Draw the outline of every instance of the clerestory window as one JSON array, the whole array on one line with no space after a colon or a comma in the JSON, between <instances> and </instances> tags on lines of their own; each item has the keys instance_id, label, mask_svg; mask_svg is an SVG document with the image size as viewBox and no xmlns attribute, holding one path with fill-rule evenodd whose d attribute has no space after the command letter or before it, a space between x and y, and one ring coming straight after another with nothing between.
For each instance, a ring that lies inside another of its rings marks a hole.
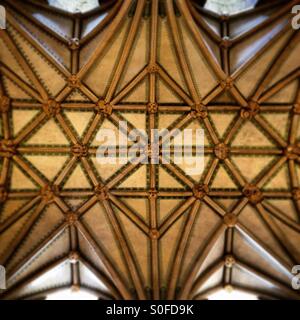
<instances>
[{"instance_id":1,"label":"clerestory window","mask_svg":"<svg viewBox=\"0 0 300 320\"><path fill-rule=\"evenodd\" d=\"M99 1L97 0L71 0L73 1L67 0L48 0L49 5L69 12L74 13L80 12L83 13L87 12L96 8L99 7Z\"/></svg>"},{"instance_id":2,"label":"clerestory window","mask_svg":"<svg viewBox=\"0 0 300 320\"><path fill-rule=\"evenodd\" d=\"M249 10L254 8L258 1L259 0L207 0L205 4L205 8L216 13L220 15L231 15L239 13L244 11Z\"/></svg>"}]
</instances>

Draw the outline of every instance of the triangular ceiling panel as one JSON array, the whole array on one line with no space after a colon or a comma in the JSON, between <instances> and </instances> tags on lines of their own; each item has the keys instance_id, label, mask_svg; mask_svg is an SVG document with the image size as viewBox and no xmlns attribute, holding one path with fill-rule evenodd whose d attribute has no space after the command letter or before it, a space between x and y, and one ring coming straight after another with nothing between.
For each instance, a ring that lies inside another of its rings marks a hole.
<instances>
[{"instance_id":1,"label":"triangular ceiling panel","mask_svg":"<svg viewBox=\"0 0 300 320\"><path fill-rule=\"evenodd\" d=\"M34 119L34 117L38 114L38 110L33 109L29 110L17 109L12 112L12 119L13 133L15 137L30 121Z\"/></svg>"},{"instance_id":2,"label":"triangular ceiling panel","mask_svg":"<svg viewBox=\"0 0 300 320\"><path fill-rule=\"evenodd\" d=\"M248 121L244 123L244 124L240 129L234 138L232 142L232 147L240 147L245 146L249 148L253 147L270 148L274 146L274 143L264 134L260 131L260 129L251 122Z\"/></svg>"},{"instance_id":3,"label":"triangular ceiling panel","mask_svg":"<svg viewBox=\"0 0 300 320\"><path fill-rule=\"evenodd\" d=\"M226 235L224 231L216 241L213 246L213 251L212 249L204 260L203 263L198 271L197 277L198 276L202 277L201 276L203 273L208 271L213 267L221 260L224 255L225 250L226 246Z\"/></svg>"},{"instance_id":4,"label":"triangular ceiling panel","mask_svg":"<svg viewBox=\"0 0 300 320\"><path fill-rule=\"evenodd\" d=\"M89 189L91 188L91 184L87 177L85 171L84 173L83 167L79 164L78 164L73 171L67 178L63 185L63 188L66 189Z\"/></svg>"},{"instance_id":5,"label":"triangular ceiling panel","mask_svg":"<svg viewBox=\"0 0 300 320\"><path fill-rule=\"evenodd\" d=\"M72 126L80 138L83 134L87 128L93 118L94 114L93 112L87 112L89 111L84 112L80 111L79 111L68 110L64 111L64 114L69 121L70 125Z\"/></svg>"},{"instance_id":6,"label":"triangular ceiling panel","mask_svg":"<svg viewBox=\"0 0 300 320\"><path fill-rule=\"evenodd\" d=\"M269 86L271 86L281 79L285 77L291 72L299 68L300 64L299 60L295 59L300 48L300 46L299 42L294 40L295 39L291 39L289 44L291 49L287 58L283 60L281 64L277 67L279 67L275 75L272 79L272 80L269 84Z\"/></svg>"},{"instance_id":7,"label":"triangular ceiling panel","mask_svg":"<svg viewBox=\"0 0 300 320\"><path fill-rule=\"evenodd\" d=\"M29 93L14 82L9 78L3 75L2 77L3 81L3 84L7 93L8 93L11 98L17 99L28 100L32 100L33 98Z\"/></svg>"},{"instance_id":8,"label":"triangular ceiling panel","mask_svg":"<svg viewBox=\"0 0 300 320\"><path fill-rule=\"evenodd\" d=\"M70 265L68 261L67 261L51 269L44 274L39 277L31 282L28 286L23 286L16 290L16 293L20 296L24 298L31 295L37 294L45 290L49 289L49 283L51 283L50 288L53 288L70 286L71 282L71 272Z\"/></svg>"},{"instance_id":9,"label":"triangular ceiling panel","mask_svg":"<svg viewBox=\"0 0 300 320\"><path fill-rule=\"evenodd\" d=\"M223 279L223 275L224 273L223 268L220 268L215 272L205 281L201 285L198 291L195 292L195 298L198 298L198 296L202 297L202 299L207 299L207 292L208 294L210 290L219 287L221 284ZM203 294L204 292L204 296Z\"/></svg>"},{"instance_id":10,"label":"triangular ceiling panel","mask_svg":"<svg viewBox=\"0 0 300 320\"><path fill-rule=\"evenodd\" d=\"M239 75L236 81L237 86L244 96L251 97L255 91L262 80L265 73L271 65L274 60L275 55L277 55L280 51L285 46L286 42L290 36L290 32L287 32L281 36L277 41L270 45L270 47L253 61L252 65L248 67L241 73ZM245 44L245 51L247 47Z\"/></svg>"},{"instance_id":11,"label":"triangular ceiling panel","mask_svg":"<svg viewBox=\"0 0 300 320\"><path fill-rule=\"evenodd\" d=\"M94 62L93 67L87 74L83 80L99 97L106 95L106 90L112 79L113 72L117 66L118 58L122 53L122 52L128 29L128 21L126 21L126 27L123 26L120 31L116 34L114 39L111 41L109 46L99 59ZM101 74L101 76L97 76L97 74Z\"/></svg>"},{"instance_id":12,"label":"triangular ceiling panel","mask_svg":"<svg viewBox=\"0 0 300 320\"><path fill-rule=\"evenodd\" d=\"M146 117L144 113L136 113L120 112L121 115L125 120L128 124L128 126L136 126L135 128L139 130L146 130Z\"/></svg>"},{"instance_id":13,"label":"triangular ceiling panel","mask_svg":"<svg viewBox=\"0 0 300 320\"><path fill-rule=\"evenodd\" d=\"M22 170L16 165L13 165L12 167L11 178L10 186L12 190L19 190L24 189L31 190L35 190L38 188L36 184L31 178L30 176L29 176Z\"/></svg>"},{"instance_id":14,"label":"triangular ceiling panel","mask_svg":"<svg viewBox=\"0 0 300 320\"><path fill-rule=\"evenodd\" d=\"M96 253L93 247L92 246L81 233L78 233L78 244L80 255L93 266L97 268L97 270L98 270L104 274L109 277L109 274L103 263L103 262Z\"/></svg>"},{"instance_id":15,"label":"triangular ceiling panel","mask_svg":"<svg viewBox=\"0 0 300 320\"><path fill-rule=\"evenodd\" d=\"M72 103L77 102L75 103L82 102L89 102L90 104L90 100L81 90L77 88L73 88L65 99L64 102L68 103Z\"/></svg>"},{"instance_id":16,"label":"triangular ceiling panel","mask_svg":"<svg viewBox=\"0 0 300 320\"><path fill-rule=\"evenodd\" d=\"M283 165L274 175L264 186L264 189L267 190L275 190L273 189L282 190L288 190L289 188L288 181L289 177L289 173L287 165Z\"/></svg>"},{"instance_id":17,"label":"triangular ceiling panel","mask_svg":"<svg viewBox=\"0 0 300 320\"><path fill-rule=\"evenodd\" d=\"M293 256L294 261L298 261L300 257L297 249L299 241L300 241L300 233L294 230L278 219L272 216L271 215L271 220L274 224L274 230L280 240L289 251L291 256L292 258ZM291 237L289 236L292 235Z\"/></svg>"},{"instance_id":18,"label":"triangular ceiling panel","mask_svg":"<svg viewBox=\"0 0 300 320\"><path fill-rule=\"evenodd\" d=\"M250 183L256 182L257 177L258 179L261 174L261 173L269 169L271 164L275 161L273 156L262 156L258 157L248 156L235 156L237 157L233 157L232 161L236 166L244 177Z\"/></svg>"},{"instance_id":19,"label":"triangular ceiling panel","mask_svg":"<svg viewBox=\"0 0 300 320\"><path fill-rule=\"evenodd\" d=\"M122 254L119 249L119 244L117 241L116 237L112 232L112 227L108 218L107 214L101 205L97 203L94 207L93 207L85 214L83 218L83 222L102 249L109 257L116 268L122 275L126 276L126 282L130 284L130 278L128 274L127 268ZM95 223L99 218L102 222L101 224Z\"/></svg>"},{"instance_id":20,"label":"triangular ceiling panel","mask_svg":"<svg viewBox=\"0 0 300 320\"><path fill-rule=\"evenodd\" d=\"M265 103L270 104L274 103L276 104L280 103L285 104L290 104L294 102L296 98L297 92L299 86L299 82L298 79L289 83L280 90L274 94L269 97L268 99L264 100Z\"/></svg>"},{"instance_id":21,"label":"triangular ceiling panel","mask_svg":"<svg viewBox=\"0 0 300 320\"><path fill-rule=\"evenodd\" d=\"M17 213L28 201L27 199L12 199L14 200L9 200L4 203L0 216L0 225L5 222L9 218L13 215Z\"/></svg>"},{"instance_id":22,"label":"triangular ceiling panel","mask_svg":"<svg viewBox=\"0 0 300 320\"><path fill-rule=\"evenodd\" d=\"M81 277L81 282L83 286L94 289L99 290L100 290L105 293L109 293L109 290L103 281L102 281L82 263L79 263L79 269Z\"/></svg>"},{"instance_id":23,"label":"triangular ceiling panel","mask_svg":"<svg viewBox=\"0 0 300 320\"><path fill-rule=\"evenodd\" d=\"M159 222L161 223L170 215L176 210L180 208L184 203L186 200L187 199L181 200L183 199L171 199L165 198L167 199L161 198L163 199L159 199L158 204L158 210Z\"/></svg>"},{"instance_id":24,"label":"triangular ceiling panel","mask_svg":"<svg viewBox=\"0 0 300 320\"><path fill-rule=\"evenodd\" d=\"M26 3L25 3L23 8L29 16L33 19L37 21L37 23L44 25L44 27L51 29L53 32L65 38L71 38L72 36L72 19L67 19L66 17L59 14L50 12L50 10L46 10L39 7L38 11L37 13L36 7L30 4Z\"/></svg>"},{"instance_id":25,"label":"triangular ceiling panel","mask_svg":"<svg viewBox=\"0 0 300 320\"><path fill-rule=\"evenodd\" d=\"M149 84L148 77L146 77L140 81L134 88L130 90L128 94L127 94L121 99L120 103L123 104L131 104L133 103L146 104L146 103L148 99L147 94L147 90L149 86ZM121 88L122 91L125 88ZM118 94L115 95L118 96Z\"/></svg>"},{"instance_id":26,"label":"triangular ceiling panel","mask_svg":"<svg viewBox=\"0 0 300 320\"><path fill-rule=\"evenodd\" d=\"M26 145L69 145L69 142L66 137L62 130L54 119L49 119L40 127L36 130L35 134L26 141Z\"/></svg>"},{"instance_id":27,"label":"triangular ceiling panel","mask_svg":"<svg viewBox=\"0 0 300 320\"><path fill-rule=\"evenodd\" d=\"M279 210L279 212L295 221L298 221L298 217L299 217L296 209L294 201L291 199L268 199L268 204L269 204L274 208L277 210Z\"/></svg>"},{"instance_id":28,"label":"triangular ceiling panel","mask_svg":"<svg viewBox=\"0 0 300 320\"><path fill-rule=\"evenodd\" d=\"M14 253L14 255L10 262L8 266L10 268L14 266L27 256L32 252L32 248L37 248L40 244L45 238L49 237L58 226L61 225L64 219L63 213L61 211L56 205L52 204L43 210L40 214L34 226L31 230L30 234L24 239L20 247Z\"/></svg>"},{"instance_id":29,"label":"triangular ceiling panel","mask_svg":"<svg viewBox=\"0 0 300 320\"><path fill-rule=\"evenodd\" d=\"M244 226L252 232L254 236L258 238L261 242L261 243L265 244L265 247L268 248L277 255L284 261L287 263L290 263L290 259L278 244L278 243L262 219L257 210L249 205L247 205L242 211L239 217L239 219Z\"/></svg>"},{"instance_id":30,"label":"triangular ceiling panel","mask_svg":"<svg viewBox=\"0 0 300 320\"><path fill-rule=\"evenodd\" d=\"M127 206L128 206L130 210L136 214L138 216L143 219L146 224L148 224L149 218L149 208L148 202L149 202L147 198L142 198L138 199L134 198L120 198L122 197L118 198Z\"/></svg>"},{"instance_id":31,"label":"triangular ceiling panel","mask_svg":"<svg viewBox=\"0 0 300 320\"><path fill-rule=\"evenodd\" d=\"M158 102L162 104L170 103L177 104L186 104L182 97L171 88L163 79L159 78L158 81L157 86L158 94L157 92L158 98Z\"/></svg>"},{"instance_id":32,"label":"triangular ceiling panel","mask_svg":"<svg viewBox=\"0 0 300 320\"><path fill-rule=\"evenodd\" d=\"M250 289L250 290L256 288L259 292L259 290L264 291L267 293L272 293L276 294L280 296L281 290L272 284L272 282L264 279L253 273L238 267L234 267L233 270L232 274L233 284L236 286L241 286L239 287Z\"/></svg>"},{"instance_id":33,"label":"triangular ceiling panel","mask_svg":"<svg viewBox=\"0 0 300 320\"><path fill-rule=\"evenodd\" d=\"M289 130L290 126L290 119L288 115L289 114L277 112L275 113L263 113L262 111L261 115L266 121L283 139L287 139L288 137Z\"/></svg>"},{"instance_id":34,"label":"triangular ceiling panel","mask_svg":"<svg viewBox=\"0 0 300 320\"><path fill-rule=\"evenodd\" d=\"M151 282L150 274L149 261L150 243L147 235L144 233L124 215L118 210L114 208L125 234L128 244L132 248L132 252L136 262L137 260L138 267L142 276L143 283L144 283L148 286Z\"/></svg>"},{"instance_id":35,"label":"triangular ceiling panel","mask_svg":"<svg viewBox=\"0 0 300 320\"><path fill-rule=\"evenodd\" d=\"M183 284L185 277L188 275L196 260L200 258L204 252L205 247L211 239L211 238L219 227L221 221L217 214L209 207L206 204L202 203L198 212L196 216L185 253L180 280L181 284ZM221 234L216 241L215 245L218 249L215 256L218 256L218 252L223 249L221 241L222 237ZM208 256L208 262L212 263ZM200 269L196 272L199 274ZM218 239L220 240L218 243Z\"/></svg>"},{"instance_id":36,"label":"triangular ceiling panel","mask_svg":"<svg viewBox=\"0 0 300 320\"><path fill-rule=\"evenodd\" d=\"M56 176L59 172L64 166L70 157L66 155L58 155L54 157L52 157L48 155L29 155L25 157L40 173L42 173L49 181L53 181Z\"/></svg>"},{"instance_id":37,"label":"triangular ceiling panel","mask_svg":"<svg viewBox=\"0 0 300 320\"><path fill-rule=\"evenodd\" d=\"M184 22L182 22L181 26L182 38L186 53L191 65L197 65L197 71L191 68L191 70L197 90L199 91L200 96L204 97L218 84L218 80L216 75L213 71L211 67L205 59L203 54L193 39L192 35L188 30ZM215 63L220 64L218 46L203 34L203 38L207 47L209 48Z\"/></svg>"},{"instance_id":38,"label":"triangular ceiling panel","mask_svg":"<svg viewBox=\"0 0 300 320\"><path fill-rule=\"evenodd\" d=\"M63 88L65 84L65 79L63 75L52 65L45 71L43 67L47 61L35 48L13 29L11 29L10 32L19 49L27 58L28 63L30 67L35 74L39 76L41 84L48 92L51 96L55 97Z\"/></svg>"},{"instance_id":39,"label":"triangular ceiling panel","mask_svg":"<svg viewBox=\"0 0 300 320\"><path fill-rule=\"evenodd\" d=\"M125 180L120 184L117 186L120 188L135 188L146 189L147 187L146 176L147 178L147 167L144 165L143 165L134 172Z\"/></svg>"},{"instance_id":40,"label":"triangular ceiling panel","mask_svg":"<svg viewBox=\"0 0 300 320\"><path fill-rule=\"evenodd\" d=\"M173 78L179 85L181 87L187 92L188 92L187 86L178 60L176 54L175 48L173 43L171 31L168 25L167 20L159 20L161 36L164 38L164 42L159 42L158 47L158 61L163 68L171 73Z\"/></svg>"},{"instance_id":41,"label":"triangular ceiling panel","mask_svg":"<svg viewBox=\"0 0 300 320\"><path fill-rule=\"evenodd\" d=\"M170 188L170 186L175 189L184 189L184 186L179 179L176 179L176 177L172 176L170 172L169 172L163 168L159 168L159 187L162 188Z\"/></svg>"},{"instance_id":42,"label":"triangular ceiling panel","mask_svg":"<svg viewBox=\"0 0 300 320\"><path fill-rule=\"evenodd\" d=\"M214 189L236 189L237 187L237 185L233 178L228 174L228 170L222 165L220 165L215 175L211 184L211 188Z\"/></svg>"},{"instance_id":43,"label":"triangular ceiling panel","mask_svg":"<svg viewBox=\"0 0 300 320\"><path fill-rule=\"evenodd\" d=\"M124 70L123 75L120 80L117 92L123 88L131 82L146 66L148 62L147 43L148 36L149 30L149 20L142 20L141 24L133 44L133 48L127 61Z\"/></svg>"},{"instance_id":44,"label":"triangular ceiling panel","mask_svg":"<svg viewBox=\"0 0 300 320\"><path fill-rule=\"evenodd\" d=\"M33 40L47 52L53 53L55 59L64 65L68 70L70 67L70 58L71 54L69 50L67 50L67 44L63 44L60 40L51 35L36 24L28 22L31 20L16 12L14 12L15 17L20 23L22 29L24 33L29 33Z\"/></svg>"},{"instance_id":45,"label":"triangular ceiling panel","mask_svg":"<svg viewBox=\"0 0 300 320\"><path fill-rule=\"evenodd\" d=\"M218 19L213 18L215 17L203 15L200 13L201 18L203 19L210 28L210 29L214 31L216 35L221 36L221 27L219 23Z\"/></svg>"},{"instance_id":46,"label":"triangular ceiling panel","mask_svg":"<svg viewBox=\"0 0 300 320\"><path fill-rule=\"evenodd\" d=\"M0 258L1 264L4 264L4 257L9 249L18 233L20 232L33 213L33 211L31 211L27 213L27 214L23 216L16 222L6 230L0 234L0 240L2 244L0 248Z\"/></svg>"},{"instance_id":47,"label":"triangular ceiling panel","mask_svg":"<svg viewBox=\"0 0 300 320\"><path fill-rule=\"evenodd\" d=\"M121 129L119 132L119 127L113 123L110 119L106 118L105 118L103 122L99 125L95 133L95 135L90 143L92 147L97 147L102 146L104 142L98 134L101 130L111 130L111 138L114 138L109 141L109 146L117 146L117 142L119 141L121 135L123 141L126 137L125 133Z\"/></svg>"},{"instance_id":48,"label":"triangular ceiling panel","mask_svg":"<svg viewBox=\"0 0 300 320\"><path fill-rule=\"evenodd\" d=\"M58 259L58 258L63 257L67 255L69 251L69 230L65 229L54 236L50 242L46 245L43 251L38 254L33 256L32 258L27 260L26 256L26 263L22 265L19 271L13 277L8 280L8 285L13 285L20 282L25 278L31 275L40 268L46 266L50 263L52 263Z\"/></svg>"},{"instance_id":49,"label":"triangular ceiling panel","mask_svg":"<svg viewBox=\"0 0 300 320\"><path fill-rule=\"evenodd\" d=\"M198 121L200 120L198 119L191 121L190 124L187 125L183 128L181 129L185 129L192 130L193 136L192 134L193 139L193 143L196 144L196 130L202 129L204 133L204 147L207 147L212 145L210 135L207 129L207 128L202 121ZM199 143L198 141L198 145L199 147Z\"/></svg>"},{"instance_id":50,"label":"triangular ceiling panel","mask_svg":"<svg viewBox=\"0 0 300 320\"><path fill-rule=\"evenodd\" d=\"M103 12L102 14L93 16L92 17L88 17L85 19L84 19L82 27L82 37L86 37L87 36L97 28L106 17L107 16L107 12Z\"/></svg>"},{"instance_id":51,"label":"triangular ceiling panel","mask_svg":"<svg viewBox=\"0 0 300 320\"><path fill-rule=\"evenodd\" d=\"M182 114L170 113L159 114L158 125L158 129L160 130L164 130L164 129L169 127L181 118Z\"/></svg>"},{"instance_id":52,"label":"triangular ceiling panel","mask_svg":"<svg viewBox=\"0 0 300 320\"><path fill-rule=\"evenodd\" d=\"M20 64L13 53L9 49L3 39L1 39L0 42L0 49L2 53L1 55L1 59L2 63L6 65L8 67L24 81L30 86L34 85L32 83L22 68Z\"/></svg>"},{"instance_id":53,"label":"triangular ceiling panel","mask_svg":"<svg viewBox=\"0 0 300 320\"><path fill-rule=\"evenodd\" d=\"M235 37L250 31L256 27L259 24L266 21L278 10L278 5L277 7L275 3L271 8L265 8L263 16L259 13L253 13L247 16L244 16L230 21L230 36Z\"/></svg>"},{"instance_id":54,"label":"triangular ceiling panel","mask_svg":"<svg viewBox=\"0 0 300 320\"><path fill-rule=\"evenodd\" d=\"M168 282L173 261L176 256L177 248L177 244L180 238L180 235L183 229L186 218L188 211L182 216L181 216L163 236L160 241L161 250L162 254L160 263L161 263L161 278L162 284L166 286Z\"/></svg>"},{"instance_id":55,"label":"triangular ceiling panel","mask_svg":"<svg viewBox=\"0 0 300 320\"><path fill-rule=\"evenodd\" d=\"M219 94L217 96L213 98L211 102L212 104L216 103L222 105L232 104L233 105L237 105L238 103L236 99L232 94L231 91L225 90L221 90Z\"/></svg>"},{"instance_id":56,"label":"triangular ceiling panel","mask_svg":"<svg viewBox=\"0 0 300 320\"><path fill-rule=\"evenodd\" d=\"M108 163L103 163L96 157L92 157L91 160L93 164L95 169L99 176L103 181L107 181L108 180L115 174L120 170L121 170L124 165L125 164L120 164L116 159L116 163L112 164Z\"/></svg>"},{"instance_id":57,"label":"triangular ceiling panel","mask_svg":"<svg viewBox=\"0 0 300 320\"><path fill-rule=\"evenodd\" d=\"M234 121L236 114L234 113L225 113L211 112L210 115L210 117L219 136L219 137L223 137L224 135L232 125L234 122Z\"/></svg>"},{"instance_id":58,"label":"triangular ceiling panel","mask_svg":"<svg viewBox=\"0 0 300 320\"><path fill-rule=\"evenodd\" d=\"M267 272L270 276L277 277L277 279L285 282L286 283L290 283L290 278L282 268L278 265L270 263L269 258L263 252L253 248L243 237L240 233L236 232L234 236L234 252L237 260L240 260L253 266L259 269L258 270Z\"/></svg>"},{"instance_id":59,"label":"triangular ceiling panel","mask_svg":"<svg viewBox=\"0 0 300 320\"><path fill-rule=\"evenodd\" d=\"M280 22L276 22L267 26L267 27L255 34L249 37L239 45L232 49L231 55L232 67L231 72L233 72L240 67L256 54L258 54L263 48L265 46L269 43L271 39L276 37L282 31L289 21L287 18L283 18Z\"/></svg>"}]
</instances>

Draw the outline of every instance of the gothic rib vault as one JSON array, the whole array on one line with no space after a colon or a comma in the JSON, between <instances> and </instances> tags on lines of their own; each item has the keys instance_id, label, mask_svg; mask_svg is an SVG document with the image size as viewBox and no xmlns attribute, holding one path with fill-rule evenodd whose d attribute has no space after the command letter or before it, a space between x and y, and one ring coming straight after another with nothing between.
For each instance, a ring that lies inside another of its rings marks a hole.
<instances>
[{"instance_id":1,"label":"gothic rib vault","mask_svg":"<svg viewBox=\"0 0 300 320\"><path fill-rule=\"evenodd\" d=\"M90 291L102 299L205 299L213 292L223 287L247 291L262 298L299 299L299 293L291 288L292 267L300 262L300 195L299 178L300 147L299 142L300 86L300 33L290 27L291 9L298 1L273 1L248 12L229 17L220 17L205 10L192 0L142 0L106 1L100 8L86 14L71 14L48 6L45 1L30 0L20 1L4 0L7 11L7 29L0 31L1 112L0 129L0 264L7 268L8 289L0 294L0 299L26 299L41 298L52 292L68 287ZM100 128L116 128L120 120L127 120L132 128L203 128L205 132L205 170L200 176L191 177L185 174L185 168L172 163L156 165L127 164L123 166L99 165L96 160L97 141L95 137Z\"/></svg>"}]
</instances>

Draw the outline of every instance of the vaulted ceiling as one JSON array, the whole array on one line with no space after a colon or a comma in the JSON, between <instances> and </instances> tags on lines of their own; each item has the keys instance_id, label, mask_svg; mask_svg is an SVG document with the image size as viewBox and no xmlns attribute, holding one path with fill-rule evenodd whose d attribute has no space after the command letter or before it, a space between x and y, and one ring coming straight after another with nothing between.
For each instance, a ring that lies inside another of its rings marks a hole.
<instances>
[{"instance_id":1,"label":"vaulted ceiling","mask_svg":"<svg viewBox=\"0 0 300 320\"><path fill-rule=\"evenodd\" d=\"M51 7L44 1L30 0L22 1L4 0L7 11L7 30L0 30L0 113L0 264L6 267L8 288L0 294L0 299L23 299L44 298L50 293L66 288L87 290L102 299L204 299L220 288L235 289L252 293L261 298L298 299L300 294L291 287L292 267L300 262L300 146L299 142L300 86L300 33L291 28L291 8L300 1L271 1L250 11L232 16L218 16L191 0L143 0L105 1L100 8L84 14L73 14ZM186 167L174 163L107 165L96 162L97 132L102 128L117 130L118 122L127 120L130 128L150 130L156 128L202 128L205 133L205 170L197 176L186 175Z\"/></svg>"}]
</instances>

